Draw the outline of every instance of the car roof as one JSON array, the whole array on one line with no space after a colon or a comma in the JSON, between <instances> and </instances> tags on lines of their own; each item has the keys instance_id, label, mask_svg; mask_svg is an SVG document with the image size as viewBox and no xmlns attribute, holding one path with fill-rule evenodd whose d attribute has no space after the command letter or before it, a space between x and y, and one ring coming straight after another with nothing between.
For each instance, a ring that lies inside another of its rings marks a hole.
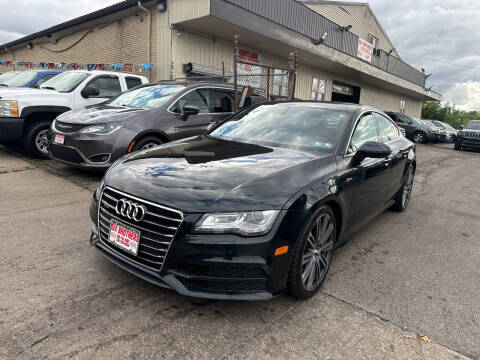
<instances>
[{"instance_id":1,"label":"car roof","mask_svg":"<svg viewBox=\"0 0 480 360\"><path fill-rule=\"evenodd\" d=\"M118 75L129 76L142 77L146 77L142 75L132 74L134 73L120 72L107 71L97 70L69 70L65 72L72 72L87 73L91 74L104 75L104 74L109 75L113 75L111 74Z\"/></svg>"}]
</instances>

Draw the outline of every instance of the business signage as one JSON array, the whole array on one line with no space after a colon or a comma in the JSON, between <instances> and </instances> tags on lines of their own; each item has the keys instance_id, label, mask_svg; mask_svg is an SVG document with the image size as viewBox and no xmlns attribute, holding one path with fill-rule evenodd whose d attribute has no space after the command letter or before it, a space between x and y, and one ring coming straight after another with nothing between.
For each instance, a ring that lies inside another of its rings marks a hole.
<instances>
[{"instance_id":1,"label":"business signage","mask_svg":"<svg viewBox=\"0 0 480 360\"><path fill-rule=\"evenodd\" d=\"M358 40L358 44L357 57L358 57L368 62L371 62L373 49L373 45L366 41L360 38Z\"/></svg>"},{"instance_id":2,"label":"business signage","mask_svg":"<svg viewBox=\"0 0 480 360\"><path fill-rule=\"evenodd\" d=\"M238 85L245 86L250 86L254 88L261 88L261 79L263 72L261 66L254 66L261 63L261 56L257 53L253 51L246 49L239 49L239 54L237 57L238 61L237 66L238 77L237 81Z\"/></svg>"}]
</instances>

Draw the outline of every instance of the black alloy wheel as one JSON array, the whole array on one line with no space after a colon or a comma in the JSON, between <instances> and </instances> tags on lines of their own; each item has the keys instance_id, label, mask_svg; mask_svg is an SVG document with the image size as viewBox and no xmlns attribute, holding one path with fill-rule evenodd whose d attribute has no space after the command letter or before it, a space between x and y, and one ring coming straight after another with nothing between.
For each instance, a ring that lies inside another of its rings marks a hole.
<instances>
[{"instance_id":1,"label":"black alloy wheel","mask_svg":"<svg viewBox=\"0 0 480 360\"><path fill-rule=\"evenodd\" d=\"M293 258L289 274L288 285L289 292L296 298L301 299L306 299L317 293L325 279L332 261L334 252L334 247L336 239L336 223L335 216L331 208L327 206L320 206L306 223L297 241L293 254Z\"/></svg>"},{"instance_id":2,"label":"black alloy wheel","mask_svg":"<svg viewBox=\"0 0 480 360\"><path fill-rule=\"evenodd\" d=\"M413 142L417 143L421 143L422 144L426 143L426 135L422 132L419 131L414 133L412 138Z\"/></svg>"},{"instance_id":3,"label":"black alloy wheel","mask_svg":"<svg viewBox=\"0 0 480 360\"><path fill-rule=\"evenodd\" d=\"M395 198L395 203L392 207L392 209L398 212L402 212L406 210L410 201L413 187L414 179L415 172L413 166L410 166L407 171L404 182L401 188L397 194Z\"/></svg>"}]
</instances>

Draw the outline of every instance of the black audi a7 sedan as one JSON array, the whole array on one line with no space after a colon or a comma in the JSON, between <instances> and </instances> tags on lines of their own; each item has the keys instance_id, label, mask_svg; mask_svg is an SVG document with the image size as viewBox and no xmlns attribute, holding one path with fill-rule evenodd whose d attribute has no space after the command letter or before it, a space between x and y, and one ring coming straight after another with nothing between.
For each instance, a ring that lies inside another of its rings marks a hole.
<instances>
[{"instance_id":1,"label":"black audi a7 sedan","mask_svg":"<svg viewBox=\"0 0 480 360\"><path fill-rule=\"evenodd\" d=\"M241 111L204 135L193 137L130 154L120 159L108 170L93 197L90 214L93 224L90 242L101 254L120 267L150 282L193 298L259 300L271 298L288 290L296 298L304 299L316 294L325 279L336 249L345 242L351 234L387 208L404 211L409 204L416 164L415 145L404 137L395 123L384 113L371 107L313 102L276 102L261 104Z\"/></svg>"}]
</instances>

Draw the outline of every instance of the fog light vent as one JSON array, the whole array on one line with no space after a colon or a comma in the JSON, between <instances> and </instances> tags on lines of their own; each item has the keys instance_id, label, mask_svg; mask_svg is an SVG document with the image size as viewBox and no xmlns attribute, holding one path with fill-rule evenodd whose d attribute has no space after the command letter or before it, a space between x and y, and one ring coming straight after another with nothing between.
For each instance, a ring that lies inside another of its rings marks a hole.
<instances>
[{"instance_id":1,"label":"fog light vent","mask_svg":"<svg viewBox=\"0 0 480 360\"><path fill-rule=\"evenodd\" d=\"M110 154L96 154L98 155L91 156L88 160L91 162L98 163L102 163L108 161L110 157Z\"/></svg>"}]
</instances>

